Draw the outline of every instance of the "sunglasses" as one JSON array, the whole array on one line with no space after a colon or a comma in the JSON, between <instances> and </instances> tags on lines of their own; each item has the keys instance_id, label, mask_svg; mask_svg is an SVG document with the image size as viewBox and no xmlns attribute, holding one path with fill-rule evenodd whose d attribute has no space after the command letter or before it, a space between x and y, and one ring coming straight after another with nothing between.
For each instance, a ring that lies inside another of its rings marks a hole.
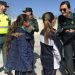
<instances>
[{"instance_id":1,"label":"sunglasses","mask_svg":"<svg viewBox=\"0 0 75 75\"><path fill-rule=\"evenodd\" d=\"M60 9L61 13L63 9L64 12L66 12L66 8Z\"/></svg>"}]
</instances>

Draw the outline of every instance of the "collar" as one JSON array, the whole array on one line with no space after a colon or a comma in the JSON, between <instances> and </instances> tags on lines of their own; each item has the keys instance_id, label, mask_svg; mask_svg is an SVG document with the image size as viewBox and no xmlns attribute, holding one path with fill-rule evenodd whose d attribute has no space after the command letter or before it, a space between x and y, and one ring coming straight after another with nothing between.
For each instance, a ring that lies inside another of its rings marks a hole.
<instances>
[{"instance_id":1,"label":"collar","mask_svg":"<svg viewBox=\"0 0 75 75\"><path fill-rule=\"evenodd\" d=\"M73 17L73 13L71 11L70 16L69 16L66 18L72 19Z\"/></svg>"}]
</instances>

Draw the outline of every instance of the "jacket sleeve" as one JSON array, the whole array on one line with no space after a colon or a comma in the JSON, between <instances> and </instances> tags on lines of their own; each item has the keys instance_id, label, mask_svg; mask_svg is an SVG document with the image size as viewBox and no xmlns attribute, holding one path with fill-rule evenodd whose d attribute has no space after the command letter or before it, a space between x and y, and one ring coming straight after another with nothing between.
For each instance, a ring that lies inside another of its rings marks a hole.
<instances>
[{"instance_id":1,"label":"jacket sleeve","mask_svg":"<svg viewBox=\"0 0 75 75\"><path fill-rule=\"evenodd\" d=\"M34 32L38 32L39 30L39 28L38 23L36 19L35 18L33 22L34 26L33 24L34 28Z\"/></svg>"},{"instance_id":2,"label":"jacket sleeve","mask_svg":"<svg viewBox=\"0 0 75 75\"><path fill-rule=\"evenodd\" d=\"M59 15L58 20L58 22L57 33L59 37L61 35L63 30L62 25L62 19Z\"/></svg>"},{"instance_id":3,"label":"jacket sleeve","mask_svg":"<svg viewBox=\"0 0 75 75\"><path fill-rule=\"evenodd\" d=\"M59 63L61 60L61 56L59 51L56 45L54 43L53 47L53 51L54 55Z\"/></svg>"}]
</instances>

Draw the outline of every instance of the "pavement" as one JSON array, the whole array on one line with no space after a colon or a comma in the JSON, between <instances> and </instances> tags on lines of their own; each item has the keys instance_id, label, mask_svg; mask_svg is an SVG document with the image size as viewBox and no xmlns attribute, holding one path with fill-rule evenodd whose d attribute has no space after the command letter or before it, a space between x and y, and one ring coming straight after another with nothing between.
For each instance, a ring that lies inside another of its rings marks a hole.
<instances>
[{"instance_id":1,"label":"pavement","mask_svg":"<svg viewBox=\"0 0 75 75\"><path fill-rule=\"evenodd\" d=\"M39 26L39 32L37 33L35 33L35 40L34 53L34 61L35 67L34 65L35 75L42 75L42 67L40 59L40 37L39 37L41 29L43 28L43 24L41 20L38 20ZM0 66L1 68L3 64L2 57L2 53L0 53ZM3 73L5 72L3 70L1 73L0 71L0 75L7 75ZM62 74L58 71L60 70L58 70L56 75L60 75ZM13 70L13 75L14 75L14 71Z\"/></svg>"}]
</instances>

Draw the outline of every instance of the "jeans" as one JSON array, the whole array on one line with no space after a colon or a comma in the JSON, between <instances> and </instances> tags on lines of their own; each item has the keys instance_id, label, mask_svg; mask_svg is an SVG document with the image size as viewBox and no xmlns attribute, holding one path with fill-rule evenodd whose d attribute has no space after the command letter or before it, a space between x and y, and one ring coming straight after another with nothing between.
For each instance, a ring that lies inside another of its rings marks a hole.
<instances>
[{"instance_id":1,"label":"jeans","mask_svg":"<svg viewBox=\"0 0 75 75\"><path fill-rule=\"evenodd\" d=\"M4 72L6 73L10 71L5 67L7 57L6 59L6 50L4 45L5 39L5 35L2 35L1 33L0 38L0 53L2 51L3 62Z\"/></svg>"}]
</instances>

